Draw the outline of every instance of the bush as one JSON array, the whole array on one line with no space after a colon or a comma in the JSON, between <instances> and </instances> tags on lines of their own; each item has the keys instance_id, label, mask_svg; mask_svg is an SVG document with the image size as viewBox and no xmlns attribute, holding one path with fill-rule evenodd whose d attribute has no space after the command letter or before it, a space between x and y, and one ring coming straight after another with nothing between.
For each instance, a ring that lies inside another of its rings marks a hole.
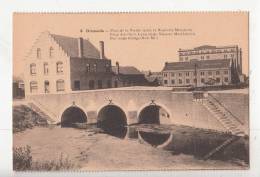
<instances>
[{"instance_id":1,"label":"bush","mask_svg":"<svg viewBox=\"0 0 260 177\"><path fill-rule=\"evenodd\" d=\"M22 147L14 148L13 151L13 169L18 171L22 171L30 169L32 165L32 161L31 150L30 146L25 146L27 147Z\"/></svg>"},{"instance_id":2,"label":"bush","mask_svg":"<svg viewBox=\"0 0 260 177\"><path fill-rule=\"evenodd\" d=\"M14 106L13 109L13 131L14 133L23 131L27 129L33 128L35 126L46 126L47 124L47 120L43 118L35 112L33 111L28 107L24 105L20 105L18 106Z\"/></svg>"},{"instance_id":3,"label":"bush","mask_svg":"<svg viewBox=\"0 0 260 177\"><path fill-rule=\"evenodd\" d=\"M70 161L68 157L64 157L62 153L57 161L53 160L51 161L45 161L41 162L37 161L32 163L32 167L31 170L36 171L52 171L67 170L74 169L75 167L75 165Z\"/></svg>"},{"instance_id":4,"label":"bush","mask_svg":"<svg viewBox=\"0 0 260 177\"><path fill-rule=\"evenodd\" d=\"M13 169L16 171L49 171L68 170L75 169L76 167L74 163L67 157L64 157L63 154L61 154L58 160L44 161L33 161L31 154L31 147L29 146L25 146L27 147L22 147L14 148L13 151Z\"/></svg>"}]
</instances>

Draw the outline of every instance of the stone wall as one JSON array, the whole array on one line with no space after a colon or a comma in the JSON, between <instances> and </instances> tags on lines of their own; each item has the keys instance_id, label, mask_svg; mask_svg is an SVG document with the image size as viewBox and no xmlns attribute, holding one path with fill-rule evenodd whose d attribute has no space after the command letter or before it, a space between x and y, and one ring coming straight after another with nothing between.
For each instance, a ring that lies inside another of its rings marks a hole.
<instances>
[{"instance_id":1,"label":"stone wall","mask_svg":"<svg viewBox=\"0 0 260 177\"><path fill-rule=\"evenodd\" d=\"M31 95L29 98L39 103L54 114L56 122L60 122L62 113L70 106L76 106L82 109L87 115L88 119L88 123L95 123L98 112L105 106L109 104L114 104L121 108L127 116L127 124L138 123L138 116L142 109L151 104L155 104L160 106L168 112L170 117L170 124L175 124L193 126L193 127L225 131L224 127L219 123L216 119L201 103L193 101L193 97L192 92L173 92L170 90L153 90L149 89L145 90L129 89L120 88L116 89L112 89L94 90L74 92L69 94L53 94ZM248 122L248 94L218 93L214 94L229 110L246 123ZM154 103L151 103L153 99Z\"/></svg>"}]
</instances>

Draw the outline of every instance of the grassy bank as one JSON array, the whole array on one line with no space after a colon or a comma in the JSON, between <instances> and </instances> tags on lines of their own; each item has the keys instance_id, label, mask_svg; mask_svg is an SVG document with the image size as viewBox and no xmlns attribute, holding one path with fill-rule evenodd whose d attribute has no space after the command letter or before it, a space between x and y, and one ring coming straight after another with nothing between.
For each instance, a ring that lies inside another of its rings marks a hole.
<instances>
[{"instance_id":1,"label":"grassy bank","mask_svg":"<svg viewBox=\"0 0 260 177\"><path fill-rule=\"evenodd\" d=\"M34 161L32 156L31 153L31 147L29 146L25 146L27 147L22 147L14 148L13 151L13 169L16 171L50 171L69 170L74 169L77 167L68 157L64 157L62 153L59 158L60 159L48 161Z\"/></svg>"},{"instance_id":2,"label":"grassy bank","mask_svg":"<svg viewBox=\"0 0 260 177\"><path fill-rule=\"evenodd\" d=\"M18 105L20 106L13 106L13 131L14 133L23 131L29 128L31 128L35 126L46 126L47 124L47 120L44 119L39 115L35 112L31 110L28 106L22 105Z\"/></svg>"}]
</instances>

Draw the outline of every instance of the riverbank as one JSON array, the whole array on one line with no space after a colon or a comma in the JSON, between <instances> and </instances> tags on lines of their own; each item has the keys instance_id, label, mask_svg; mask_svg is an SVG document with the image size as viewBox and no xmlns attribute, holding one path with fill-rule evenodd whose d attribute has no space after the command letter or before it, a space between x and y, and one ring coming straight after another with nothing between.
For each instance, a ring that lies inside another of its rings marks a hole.
<instances>
[{"instance_id":1,"label":"riverbank","mask_svg":"<svg viewBox=\"0 0 260 177\"><path fill-rule=\"evenodd\" d=\"M97 133L87 130L82 130L71 128L62 128L56 127L52 128L36 127L35 128L14 134L14 147L19 147L29 145L31 148L31 153L34 161L44 161L57 160L62 153L66 157L68 157L78 168L74 170L146 170L187 169L247 169L248 167L234 161L206 160L208 161L196 159L192 155L174 154L170 151L166 151L143 144L139 144L138 140L129 140L121 139L102 133Z\"/></svg>"}]
</instances>

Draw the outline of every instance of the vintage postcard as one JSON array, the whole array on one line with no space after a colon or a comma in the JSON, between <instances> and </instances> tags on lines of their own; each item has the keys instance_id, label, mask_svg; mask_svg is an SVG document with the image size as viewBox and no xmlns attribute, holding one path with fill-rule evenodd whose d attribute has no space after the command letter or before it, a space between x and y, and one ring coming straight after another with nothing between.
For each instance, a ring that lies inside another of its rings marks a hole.
<instances>
[{"instance_id":1,"label":"vintage postcard","mask_svg":"<svg viewBox=\"0 0 260 177\"><path fill-rule=\"evenodd\" d=\"M175 12L170 13L13 13L13 171L93 171L116 170L184 170L196 169L200 170L209 169L216 170L220 169L243 170L249 169L249 122L248 31L248 12Z\"/></svg>"}]
</instances>

